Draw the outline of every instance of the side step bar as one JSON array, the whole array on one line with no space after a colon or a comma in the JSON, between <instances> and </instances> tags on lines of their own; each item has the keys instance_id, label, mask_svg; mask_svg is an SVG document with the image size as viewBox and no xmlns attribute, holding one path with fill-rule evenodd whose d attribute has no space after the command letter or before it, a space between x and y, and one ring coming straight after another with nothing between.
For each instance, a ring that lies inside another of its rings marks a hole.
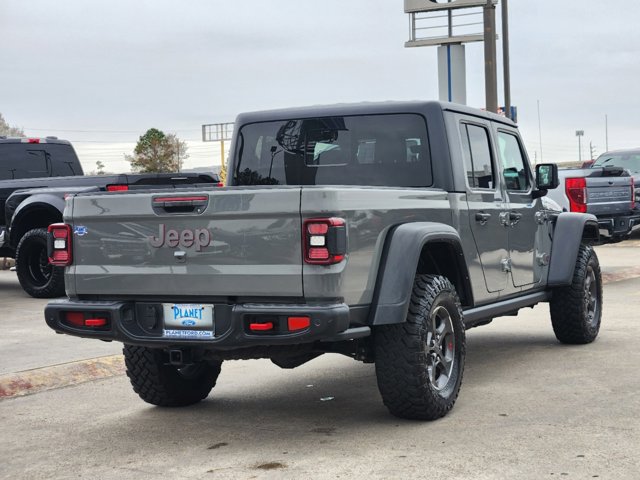
<instances>
[{"instance_id":1,"label":"side step bar","mask_svg":"<svg viewBox=\"0 0 640 480\"><path fill-rule=\"evenodd\" d=\"M371 335L371 328L366 326L362 327L351 328L337 334L331 337L322 339L321 342L334 342L366 337Z\"/></svg>"},{"instance_id":2,"label":"side step bar","mask_svg":"<svg viewBox=\"0 0 640 480\"><path fill-rule=\"evenodd\" d=\"M532 307L538 303L549 301L551 297L551 292L546 291L542 291L511 299L505 300L492 304L469 309L464 311L464 321L467 328L471 328L489 322L492 318L516 312L521 308L528 307Z\"/></svg>"}]
</instances>

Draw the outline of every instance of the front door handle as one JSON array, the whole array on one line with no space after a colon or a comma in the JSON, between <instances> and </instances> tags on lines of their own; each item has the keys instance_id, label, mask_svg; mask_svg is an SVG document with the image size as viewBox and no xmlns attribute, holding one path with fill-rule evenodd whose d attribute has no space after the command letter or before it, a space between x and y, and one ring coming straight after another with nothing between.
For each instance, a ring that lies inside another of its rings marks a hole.
<instances>
[{"instance_id":1,"label":"front door handle","mask_svg":"<svg viewBox=\"0 0 640 480\"><path fill-rule=\"evenodd\" d=\"M490 213L489 213L480 212L476 213L475 218L476 222L478 222L482 225L484 225L489 221L491 217Z\"/></svg>"},{"instance_id":2,"label":"front door handle","mask_svg":"<svg viewBox=\"0 0 640 480\"><path fill-rule=\"evenodd\" d=\"M509 212L509 219L511 223L511 226L513 226L517 224L520 220L522 218L522 214L517 212Z\"/></svg>"}]
</instances>

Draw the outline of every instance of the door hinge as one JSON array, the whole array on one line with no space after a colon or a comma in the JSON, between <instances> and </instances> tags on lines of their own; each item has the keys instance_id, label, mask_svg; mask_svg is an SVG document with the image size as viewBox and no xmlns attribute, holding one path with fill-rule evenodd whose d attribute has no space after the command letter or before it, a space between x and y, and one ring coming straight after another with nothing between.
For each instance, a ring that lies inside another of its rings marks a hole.
<instances>
[{"instance_id":1,"label":"door hinge","mask_svg":"<svg viewBox=\"0 0 640 480\"><path fill-rule=\"evenodd\" d=\"M508 273L512 271L512 263L510 258L506 258L508 259L502 259L501 263L503 272Z\"/></svg>"},{"instance_id":2,"label":"door hinge","mask_svg":"<svg viewBox=\"0 0 640 480\"><path fill-rule=\"evenodd\" d=\"M509 216L509 212L501 212L499 215L499 220L501 225L505 227L507 227L511 226L511 224Z\"/></svg>"},{"instance_id":3,"label":"door hinge","mask_svg":"<svg viewBox=\"0 0 640 480\"><path fill-rule=\"evenodd\" d=\"M543 224L547 222L549 217L545 211L537 211L535 215L535 219L538 224Z\"/></svg>"},{"instance_id":4,"label":"door hinge","mask_svg":"<svg viewBox=\"0 0 640 480\"><path fill-rule=\"evenodd\" d=\"M550 255L545 252L541 252L543 253L538 253L536 256L537 262L539 266L547 266L549 263L550 259Z\"/></svg>"}]
</instances>

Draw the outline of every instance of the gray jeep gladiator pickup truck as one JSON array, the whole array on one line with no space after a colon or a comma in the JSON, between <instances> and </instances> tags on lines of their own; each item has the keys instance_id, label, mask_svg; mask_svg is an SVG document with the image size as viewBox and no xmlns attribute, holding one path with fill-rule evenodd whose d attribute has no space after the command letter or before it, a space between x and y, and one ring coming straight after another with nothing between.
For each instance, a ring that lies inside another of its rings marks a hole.
<instances>
[{"instance_id":1,"label":"gray jeep gladiator pickup truck","mask_svg":"<svg viewBox=\"0 0 640 480\"><path fill-rule=\"evenodd\" d=\"M414 419L437 419L452 409L460 389L465 359L465 330L542 302L549 302L553 329L560 342L576 344L592 343L599 331L602 309L602 287L598 259L590 244L598 240L598 220L592 215L545 209L544 194L558 184L556 165L537 165L535 180L515 124L501 117L458 105L435 102L391 102L304 108L242 114L237 119L226 187L214 190L87 193L67 197L63 224L50 226L49 255L52 263L65 266L67 299L50 302L44 311L47 324L58 332L88 338L123 341L127 373L134 389L144 401L160 406L184 406L203 400L214 387L224 359L270 358L278 367L294 368L326 352L339 353L374 364L382 401L395 416Z\"/></svg>"}]
</instances>

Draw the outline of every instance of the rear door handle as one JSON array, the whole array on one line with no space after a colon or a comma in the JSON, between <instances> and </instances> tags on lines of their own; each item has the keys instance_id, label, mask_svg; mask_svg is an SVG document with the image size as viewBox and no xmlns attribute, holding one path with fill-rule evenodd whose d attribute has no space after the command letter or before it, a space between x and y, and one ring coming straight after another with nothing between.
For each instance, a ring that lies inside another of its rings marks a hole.
<instances>
[{"instance_id":1,"label":"rear door handle","mask_svg":"<svg viewBox=\"0 0 640 480\"><path fill-rule=\"evenodd\" d=\"M476 213L475 218L476 222L478 222L482 225L484 225L488 222L491 217L490 213L489 213L480 212Z\"/></svg>"}]
</instances>

